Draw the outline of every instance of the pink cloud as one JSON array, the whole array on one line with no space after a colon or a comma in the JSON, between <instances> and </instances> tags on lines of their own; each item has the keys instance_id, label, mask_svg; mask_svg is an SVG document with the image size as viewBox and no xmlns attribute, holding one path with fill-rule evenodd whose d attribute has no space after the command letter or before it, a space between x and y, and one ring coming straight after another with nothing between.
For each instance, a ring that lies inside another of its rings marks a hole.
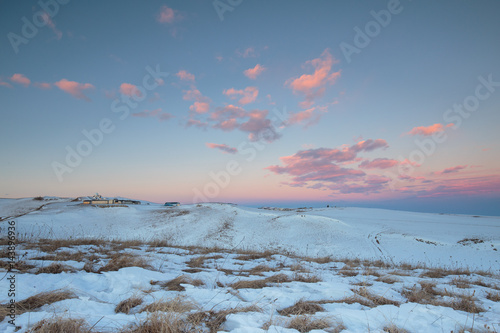
<instances>
[{"instance_id":1,"label":"pink cloud","mask_svg":"<svg viewBox=\"0 0 500 333\"><path fill-rule=\"evenodd\" d=\"M405 134L410 135L418 135L429 136L439 132L443 132L445 127L441 124L440 123L436 123L436 124L429 126L425 127L425 126L414 127L412 130ZM453 124L449 124L445 126L448 127L453 126Z\"/></svg>"},{"instance_id":2,"label":"pink cloud","mask_svg":"<svg viewBox=\"0 0 500 333\"><path fill-rule=\"evenodd\" d=\"M460 165L458 166L447 168L437 173L440 174L457 173L457 172L466 168L467 168L467 165Z\"/></svg>"},{"instance_id":3,"label":"pink cloud","mask_svg":"<svg viewBox=\"0 0 500 333\"><path fill-rule=\"evenodd\" d=\"M179 72L174 75L178 76L181 80L188 81L195 81L195 76L192 74L184 70L180 70Z\"/></svg>"},{"instance_id":4,"label":"pink cloud","mask_svg":"<svg viewBox=\"0 0 500 333\"><path fill-rule=\"evenodd\" d=\"M357 193L362 190L375 192L386 186L390 179L384 176L372 175L366 175L363 171L353 168L348 168L341 166L343 163L354 161L358 159L358 153L371 151L375 149L387 147L387 142L381 139L373 140L370 139L353 145L341 148L322 148L302 150L293 155L281 157L280 160L284 166L275 165L265 168L270 171L277 174L288 174L291 178L291 182L296 185L307 186L312 187L311 182L321 182L323 186L317 186L318 188L326 186L325 183L332 183L327 187L332 190L344 193ZM346 183L355 181L357 183Z\"/></svg>"},{"instance_id":5,"label":"pink cloud","mask_svg":"<svg viewBox=\"0 0 500 333\"><path fill-rule=\"evenodd\" d=\"M12 88L12 85L10 83L6 82L4 82L1 78L0 80L0 86L9 87L7 88Z\"/></svg>"},{"instance_id":6,"label":"pink cloud","mask_svg":"<svg viewBox=\"0 0 500 333\"><path fill-rule=\"evenodd\" d=\"M180 17L176 12L175 10L174 10L165 5L161 7L160 12L157 17L157 21L161 23L167 23L171 24L175 21L179 19L180 19Z\"/></svg>"},{"instance_id":7,"label":"pink cloud","mask_svg":"<svg viewBox=\"0 0 500 333\"><path fill-rule=\"evenodd\" d=\"M277 128L272 124L271 120L267 118L268 114L268 110L258 110L258 109L247 111L238 106L228 105L227 106L219 108L211 114L210 119L214 123L212 127L226 131L239 130L248 133L248 137L250 141L261 141L272 142L280 138L282 136L277 132Z\"/></svg>"},{"instance_id":8,"label":"pink cloud","mask_svg":"<svg viewBox=\"0 0 500 333\"><path fill-rule=\"evenodd\" d=\"M211 100L207 97L202 95L200 91L194 87L193 86L191 90L184 91L184 94L183 99L186 100L194 100L195 102L191 105L189 109L193 112L200 114L205 113L209 111L210 105Z\"/></svg>"},{"instance_id":9,"label":"pink cloud","mask_svg":"<svg viewBox=\"0 0 500 333\"><path fill-rule=\"evenodd\" d=\"M49 89L51 88L51 84L50 83L42 82L37 82L33 84L35 85L35 86L41 89Z\"/></svg>"},{"instance_id":10,"label":"pink cloud","mask_svg":"<svg viewBox=\"0 0 500 333\"><path fill-rule=\"evenodd\" d=\"M91 101L90 100L83 92L84 90L93 89L94 87L92 84L88 83L80 83L73 81L68 81L67 79L63 79L59 81L54 83L55 86L67 93L78 99L82 99L87 101Z\"/></svg>"},{"instance_id":11,"label":"pink cloud","mask_svg":"<svg viewBox=\"0 0 500 333\"><path fill-rule=\"evenodd\" d=\"M141 93L135 85L127 83L122 83L120 86L120 93L127 96L131 96L131 97L135 95L139 97L141 96Z\"/></svg>"},{"instance_id":12,"label":"pink cloud","mask_svg":"<svg viewBox=\"0 0 500 333\"><path fill-rule=\"evenodd\" d=\"M327 84L333 84L340 75L340 71L331 73L332 65L338 62L329 52L327 48L321 55L321 57L305 62L314 68L314 74L304 74L297 78L293 78L286 81L284 85L288 85L292 89L294 93L305 94L306 100L301 103L301 107L308 108L306 107L311 107L315 99L320 98L324 93Z\"/></svg>"},{"instance_id":13,"label":"pink cloud","mask_svg":"<svg viewBox=\"0 0 500 333\"><path fill-rule=\"evenodd\" d=\"M258 64L253 68L251 68L244 71L244 75L251 79L253 79L255 80L261 73L267 69L259 64Z\"/></svg>"},{"instance_id":14,"label":"pink cloud","mask_svg":"<svg viewBox=\"0 0 500 333\"><path fill-rule=\"evenodd\" d=\"M191 126L205 129L205 128L209 126L209 124L205 122L199 121L201 120L191 118L191 119L188 120L186 124L186 127L191 127Z\"/></svg>"},{"instance_id":15,"label":"pink cloud","mask_svg":"<svg viewBox=\"0 0 500 333\"><path fill-rule=\"evenodd\" d=\"M11 81L15 83L25 85L23 86L28 87L30 84L31 82L32 81L22 74L15 73L10 79Z\"/></svg>"},{"instance_id":16,"label":"pink cloud","mask_svg":"<svg viewBox=\"0 0 500 333\"><path fill-rule=\"evenodd\" d=\"M46 24L50 27L55 34L57 39L60 40L62 37L62 32L57 29L54 23L50 17L46 12L43 12L42 17L42 18Z\"/></svg>"},{"instance_id":17,"label":"pink cloud","mask_svg":"<svg viewBox=\"0 0 500 333\"><path fill-rule=\"evenodd\" d=\"M223 94L233 99L239 98L236 96L242 96L238 101L241 105L245 105L251 103L255 101L258 95L259 91L257 87L247 87L243 90L237 90L233 88L228 89L223 91Z\"/></svg>"},{"instance_id":18,"label":"pink cloud","mask_svg":"<svg viewBox=\"0 0 500 333\"><path fill-rule=\"evenodd\" d=\"M289 118L286 123L287 125L302 124L304 125L304 129L314 124L318 123L321 118L322 114L328 112L327 107L323 106L316 106L306 110L291 114Z\"/></svg>"},{"instance_id":19,"label":"pink cloud","mask_svg":"<svg viewBox=\"0 0 500 333\"><path fill-rule=\"evenodd\" d=\"M206 143L207 147L211 148L212 149L218 149L225 153L231 154L235 154L239 151L237 149L224 144Z\"/></svg>"},{"instance_id":20,"label":"pink cloud","mask_svg":"<svg viewBox=\"0 0 500 333\"><path fill-rule=\"evenodd\" d=\"M360 168L369 169L385 169L390 168L400 163L396 160L384 158L377 158L371 161L366 160L362 162L359 166Z\"/></svg>"}]
</instances>

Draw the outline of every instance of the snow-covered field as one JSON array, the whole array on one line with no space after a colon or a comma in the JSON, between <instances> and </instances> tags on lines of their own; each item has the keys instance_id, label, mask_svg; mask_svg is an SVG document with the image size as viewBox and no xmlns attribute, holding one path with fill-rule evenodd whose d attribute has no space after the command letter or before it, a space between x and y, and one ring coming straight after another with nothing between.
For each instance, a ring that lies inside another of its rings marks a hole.
<instances>
[{"instance_id":1,"label":"snow-covered field","mask_svg":"<svg viewBox=\"0 0 500 333\"><path fill-rule=\"evenodd\" d=\"M500 218L415 213L375 209L347 208L304 209L285 211L256 209L224 204L203 204L169 208L150 203L136 206L104 208L83 206L68 199L51 198L52 200L0 199L0 228L4 244L9 221L14 221L17 233L15 301L23 307L18 308L15 323L24 332L42 320L57 317L80 319L94 332L137 330L145 322L151 324L161 315L169 317L162 320L181 325L185 332L209 331L238 332L304 332L316 327L316 332L378 332L397 328L402 332L458 332L462 329L490 332L500 332L500 281L499 276ZM0 280L0 311L7 311L9 283L6 244L2 246L2 267L5 277ZM15 332L7 316L0 324L0 331ZM125 313L116 308L124 300L135 306Z\"/></svg>"}]
</instances>

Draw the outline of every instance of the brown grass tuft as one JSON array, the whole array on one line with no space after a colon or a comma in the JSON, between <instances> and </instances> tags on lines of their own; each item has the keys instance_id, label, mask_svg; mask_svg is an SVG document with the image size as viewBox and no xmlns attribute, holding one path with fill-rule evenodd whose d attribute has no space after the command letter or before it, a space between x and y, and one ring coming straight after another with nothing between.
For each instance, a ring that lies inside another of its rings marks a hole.
<instances>
[{"instance_id":1,"label":"brown grass tuft","mask_svg":"<svg viewBox=\"0 0 500 333\"><path fill-rule=\"evenodd\" d=\"M156 311L165 312L170 312L183 313L188 312L196 308L196 305L192 302L182 297L175 297L175 298L164 300L160 300L153 303L149 304L142 309L142 311L153 312L158 312Z\"/></svg>"},{"instance_id":2,"label":"brown grass tuft","mask_svg":"<svg viewBox=\"0 0 500 333\"><path fill-rule=\"evenodd\" d=\"M112 255L109 262L104 266L99 269L98 272L118 271L119 269L127 267L141 267L147 269L151 269L151 266L147 264L147 262L142 258L132 254L126 253L117 253Z\"/></svg>"},{"instance_id":3,"label":"brown grass tuft","mask_svg":"<svg viewBox=\"0 0 500 333\"><path fill-rule=\"evenodd\" d=\"M35 310L45 305L48 305L67 299L75 298L76 296L72 293L68 291L58 290L53 291L40 293L23 300L16 303L16 314L20 315L23 313ZM0 304L0 323L9 312L7 305L9 304Z\"/></svg>"},{"instance_id":4,"label":"brown grass tuft","mask_svg":"<svg viewBox=\"0 0 500 333\"><path fill-rule=\"evenodd\" d=\"M489 300L496 302L500 302L500 293L498 293L488 292L486 298Z\"/></svg>"},{"instance_id":5,"label":"brown grass tuft","mask_svg":"<svg viewBox=\"0 0 500 333\"><path fill-rule=\"evenodd\" d=\"M291 306L278 311L279 314L283 316L297 315L314 314L317 312L325 311L323 307L317 303L313 302L299 300L298 302Z\"/></svg>"},{"instance_id":6,"label":"brown grass tuft","mask_svg":"<svg viewBox=\"0 0 500 333\"><path fill-rule=\"evenodd\" d=\"M290 328L295 329L302 333L308 332L312 330L318 329L319 330L328 328L333 324L328 319L322 318L316 319L309 316L302 315L304 316L298 316L294 318L288 323L287 327Z\"/></svg>"},{"instance_id":7,"label":"brown grass tuft","mask_svg":"<svg viewBox=\"0 0 500 333\"><path fill-rule=\"evenodd\" d=\"M44 273L49 274L58 274L64 272L72 271L72 268L66 266L59 263L53 263L48 266L39 268L36 272L35 274L40 274Z\"/></svg>"},{"instance_id":8,"label":"brown grass tuft","mask_svg":"<svg viewBox=\"0 0 500 333\"><path fill-rule=\"evenodd\" d=\"M166 282L152 281L151 284L154 285L160 285L161 287L171 291L185 291L185 288L180 284L190 284L194 286L199 286L204 285L203 281L198 279L192 279L189 277L182 275L178 277Z\"/></svg>"},{"instance_id":9,"label":"brown grass tuft","mask_svg":"<svg viewBox=\"0 0 500 333\"><path fill-rule=\"evenodd\" d=\"M170 313L154 312L148 316L145 320L137 324L133 324L130 328L122 330L123 333L175 333L198 332L194 330L191 324L184 320L182 318L179 314L175 313Z\"/></svg>"},{"instance_id":10,"label":"brown grass tuft","mask_svg":"<svg viewBox=\"0 0 500 333\"><path fill-rule=\"evenodd\" d=\"M137 306L142 304L143 300L142 298L134 296L122 301L117 305L115 309L115 313L122 313L129 314L129 311L133 308Z\"/></svg>"},{"instance_id":11,"label":"brown grass tuft","mask_svg":"<svg viewBox=\"0 0 500 333\"><path fill-rule=\"evenodd\" d=\"M283 274L277 274L270 277L264 279L258 280L240 280L230 285L234 289L260 289L265 287L270 283L283 283L292 281L288 277L287 275Z\"/></svg>"},{"instance_id":12,"label":"brown grass tuft","mask_svg":"<svg viewBox=\"0 0 500 333\"><path fill-rule=\"evenodd\" d=\"M207 258L204 256L200 256L198 257L194 257L190 259L187 263L188 266L192 268L198 268L203 267L204 263Z\"/></svg>"},{"instance_id":13,"label":"brown grass tuft","mask_svg":"<svg viewBox=\"0 0 500 333\"><path fill-rule=\"evenodd\" d=\"M292 281L295 281L307 283L315 283L323 281L316 275L308 274L304 275L295 273L292 278Z\"/></svg>"},{"instance_id":14,"label":"brown grass tuft","mask_svg":"<svg viewBox=\"0 0 500 333\"><path fill-rule=\"evenodd\" d=\"M392 305L399 306L400 304L399 302L385 298L386 297L376 295L374 294L366 288L365 287L361 287L356 289L352 289L352 291L360 296L365 298L369 300L373 303L374 306L385 305L389 304Z\"/></svg>"},{"instance_id":15,"label":"brown grass tuft","mask_svg":"<svg viewBox=\"0 0 500 333\"><path fill-rule=\"evenodd\" d=\"M393 333L408 333L410 332L405 329L398 327L394 324L390 324L390 325L384 327L383 330L384 332Z\"/></svg>"},{"instance_id":16,"label":"brown grass tuft","mask_svg":"<svg viewBox=\"0 0 500 333\"><path fill-rule=\"evenodd\" d=\"M84 320L82 319L56 317L51 319L45 319L37 323L29 332L44 333L66 333L70 332L75 333L86 333L90 331L88 326Z\"/></svg>"}]
</instances>

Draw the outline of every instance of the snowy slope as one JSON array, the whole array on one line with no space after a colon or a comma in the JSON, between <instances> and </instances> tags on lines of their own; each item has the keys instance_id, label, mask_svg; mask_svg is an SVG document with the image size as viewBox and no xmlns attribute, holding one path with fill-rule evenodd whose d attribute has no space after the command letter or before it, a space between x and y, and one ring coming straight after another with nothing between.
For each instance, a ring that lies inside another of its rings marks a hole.
<instances>
[{"instance_id":1,"label":"snowy slope","mask_svg":"<svg viewBox=\"0 0 500 333\"><path fill-rule=\"evenodd\" d=\"M338 258L380 259L392 263L425 263L431 266L462 267L499 271L500 217L431 214L363 208L324 208L301 211L280 211L249 208L227 204L216 204L186 205L172 208L154 204L132 205L125 207L102 208L85 206L67 199L40 202L29 199L0 199L0 217L15 216L19 238L87 238L155 240L164 239L176 245L187 245L259 250L268 249L309 256L332 256Z\"/></svg>"}]
</instances>

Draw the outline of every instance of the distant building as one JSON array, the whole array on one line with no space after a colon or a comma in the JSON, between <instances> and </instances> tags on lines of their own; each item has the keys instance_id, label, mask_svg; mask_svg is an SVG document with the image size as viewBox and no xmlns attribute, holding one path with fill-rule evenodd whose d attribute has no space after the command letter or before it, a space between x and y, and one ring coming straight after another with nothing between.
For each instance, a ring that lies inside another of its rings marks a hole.
<instances>
[{"instance_id":1,"label":"distant building","mask_svg":"<svg viewBox=\"0 0 500 333\"><path fill-rule=\"evenodd\" d=\"M166 206L180 206L180 202L167 202L163 205Z\"/></svg>"},{"instance_id":2,"label":"distant building","mask_svg":"<svg viewBox=\"0 0 500 333\"><path fill-rule=\"evenodd\" d=\"M83 200L83 204L88 205L116 205L137 204L141 204L141 202L140 201L124 199L115 199L117 198L111 199L104 198L100 195L96 193L91 199Z\"/></svg>"}]
</instances>

